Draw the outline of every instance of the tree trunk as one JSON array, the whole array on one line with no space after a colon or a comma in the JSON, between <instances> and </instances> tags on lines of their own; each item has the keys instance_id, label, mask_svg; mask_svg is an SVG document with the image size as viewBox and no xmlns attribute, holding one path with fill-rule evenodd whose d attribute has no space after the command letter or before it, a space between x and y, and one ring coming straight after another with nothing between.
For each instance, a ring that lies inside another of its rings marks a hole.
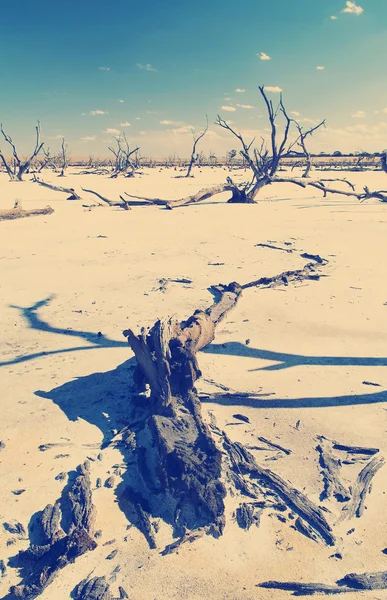
<instances>
[{"instance_id":1,"label":"tree trunk","mask_svg":"<svg viewBox=\"0 0 387 600\"><path fill-rule=\"evenodd\" d=\"M162 494L169 498L168 503L175 506L174 525L184 532L185 528L194 529L205 527L216 537L222 533L224 525L224 499L226 492L221 479L222 454L212 438L210 431L202 420L200 403L194 384L201 375L196 356L197 352L213 340L216 326L236 303L242 291L240 286L236 283L212 289L218 300L206 312L198 311L185 322L180 323L173 318L157 322L147 333L143 332L137 337L130 329L124 332L137 360L135 379L138 385L150 385L150 395L144 407L147 412L143 433L137 436L137 456L139 470L149 490L149 498ZM148 467L144 474L144 463Z\"/></svg>"}]
</instances>

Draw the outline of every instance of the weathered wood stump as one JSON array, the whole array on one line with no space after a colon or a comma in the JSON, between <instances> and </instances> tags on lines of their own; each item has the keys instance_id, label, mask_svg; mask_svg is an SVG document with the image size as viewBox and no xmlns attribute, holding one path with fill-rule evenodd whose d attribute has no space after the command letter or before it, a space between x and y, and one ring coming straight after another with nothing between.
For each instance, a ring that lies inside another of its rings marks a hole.
<instances>
[{"instance_id":1,"label":"weathered wood stump","mask_svg":"<svg viewBox=\"0 0 387 600\"><path fill-rule=\"evenodd\" d=\"M201 405L195 389L195 382L201 374L196 357L197 352L213 340L216 326L236 303L242 291L238 284L233 283L228 286L218 286L212 290L216 298L213 305L206 311L198 311L185 322L180 323L174 318L158 321L147 333L144 329L138 337L130 330L124 332L137 360L136 382L140 386L149 385L150 394L146 401L149 413L144 430L137 440L146 439L147 443L141 449L137 446L137 455L142 457L142 474L146 473L146 485L149 489L168 494L175 504L174 524L182 528L195 529L209 526L209 532L216 536L221 535L224 525L224 505L225 489L221 481L222 469L222 456L201 416Z\"/></svg>"}]
</instances>

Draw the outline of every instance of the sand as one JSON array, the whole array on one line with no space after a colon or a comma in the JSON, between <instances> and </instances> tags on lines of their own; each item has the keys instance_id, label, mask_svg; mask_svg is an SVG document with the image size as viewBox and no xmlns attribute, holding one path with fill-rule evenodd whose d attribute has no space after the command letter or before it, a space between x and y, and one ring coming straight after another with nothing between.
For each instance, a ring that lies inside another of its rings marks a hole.
<instances>
[{"instance_id":1,"label":"sand","mask_svg":"<svg viewBox=\"0 0 387 600\"><path fill-rule=\"evenodd\" d=\"M45 189L31 182L13 183L0 174L0 208L10 208L17 197L25 208L54 207L53 215L0 223L1 387L0 439L6 444L0 452L0 523L16 519L27 528L31 516L59 497L65 482L54 479L60 472L68 472L90 457L93 483L99 476L104 482L122 462L120 450L107 447L98 461L101 443L125 424L125 396L130 393L133 356L121 330L151 325L159 317L175 314L182 319L211 303L208 285L236 281L242 283L304 266L299 252L318 254L329 260L325 278L279 289L246 289L239 303L217 330L215 342L198 355L204 378L240 391L266 393L259 401L242 400L235 404L203 402L203 417L209 422L209 410L232 439L253 445L261 435L293 451L272 462L272 452L254 452L259 463L272 469L331 512L332 523L341 512L335 499L319 503L323 485L316 445L319 434L346 444L377 447L387 457L386 425L387 377L387 289L385 274L387 208L374 200L361 204L353 199L336 196L327 197L286 184L265 188L257 205L227 205L224 194L199 205L168 211L153 206L126 211L108 208L85 209L81 204L92 204L91 196L83 193L81 201L67 201L65 195ZM121 584L134 600L211 599L243 600L289 598L289 592L258 589L257 583L272 579L332 583L347 573L385 570L387 559L382 551L387 545L387 472L384 466L375 477L363 517L337 525L338 546L334 549L315 543L265 511L259 528L241 531L232 515L240 498L227 498L225 533L218 541L208 536L180 548L179 553L163 557L159 553L172 539L170 527L160 522L157 550L150 550L142 534L129 524L117 504L121 476L117 475L114 489L103 487L92 492L97 511L97 528L103 531L98 547L63 570L40 598L67 600L73 587L89 574L110 576L116 565L122 567L111 590ZM226 170L204 168L191 179L175 179L173 169L148 170L134 179L112 179L95 175L77 175L73 168L64 180L47 173L46 180L67 187L89 187L112 199L123 191L173 199L225 180ZM0 525L0 559L6 561L28 545L28 541L7 533ZM357 184L376 189L386 188L385 173L342 173ZM7 576L0 580L0 596L21 579L17 570L8 567ZM353 484L360 467L354 465L343 471L346 485ZM294 253L255 246L261 242L283 246L288 241ZM251 424L232 425L236 411L249 417ZM199 390L210 394L219 388L201 380ZM187 278L193 283L169 282L160 286L160 279ZM386 590L364 596L387 599ZM115 547L119 552L113 561L105 558ZM235 182L247 178L247 173L235 172ZM40 444L58 444L42 453ZM117 541L111 546L102 545L113 538ZM347 598L364 597L359 591ZM339 551L343 559L329 557Z\"/></svg>"}]
</instances>

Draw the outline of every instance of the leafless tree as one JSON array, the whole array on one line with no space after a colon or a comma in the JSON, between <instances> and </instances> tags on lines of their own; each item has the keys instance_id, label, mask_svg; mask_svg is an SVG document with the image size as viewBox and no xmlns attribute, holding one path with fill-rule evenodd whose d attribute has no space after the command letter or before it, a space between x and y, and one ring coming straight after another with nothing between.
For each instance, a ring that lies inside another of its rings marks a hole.
<instances>
[{"instance_id":1,"label":"leafless tree","mask_svg":"<svg viewBox=\"0 0 387 600\"><path fill-rule=\"evenodd\" d=\"M52 170L56 170L55 158L56 157L52 156L50 148L45 149L44 146L42 149L43 157L39 162L37 169L37 172L41 174L42 170L48 167L54 169Z\"/></svg>"},{"instance_id":2,"label":"leafless tree","mask_svg":"<svg viewBox=\"0 0 387 600\"><path fill-rule=\"evenodd\" d=\"M227 122L218 115L216 124L234 135L239 141L242 147L240 154L253 173L252 181L245 188L245 192L250 200L253 200L261 188L273 182L282 159L287 156L295 146L301 146L307 161L307 167L303 177L308 177L311 159L305 143L306 138L319 128L324 125L325 121L305 131L294 119L289 117L283 102L282 93L276 107L266 94L264 86L260 86L259 90L266 106L270 129L270 141L268 145L265 139L261 138L261 145L253 148L254 138L248 145L241 134L236 132ZM291 127L293 123L298 131L297 137L290 142ZM283 119L283 130L281 134L278 133L278 119L281 115Z\"/></svg>"},{"instance_id":3,"label":"leafless tree","mask_svg":"<svg viewBox=\"0 0 387 600\"><path fill-rule=\"evenodd\" d=\"M188 167L187 174L186 172L186 177L190 177L191 175L191 171L194 164L198 157L196 153L197 144L198 144L200 140L204 137L208 130L208 118L206 114L206 126L204 130L199 134L196 136L194 132L195 131L192 131L193 135L193 144L190 161Z\"/></svg>"},{"instance_id":4,"label":"leafless tree","mask_svg":"<svg viewBox=\"0 0 387 600\"><path fill-rule=\"evenodd\" d=\"M66 143L64 138L62 138L61 146L61 150L58 156L58 160L60 167L60 177L64 177L65 176L65 172L68 167L68 147Z\"/></svg>"},{"instance_id":5,"label":"leafless tree","mask_svg":"<svg viewBox=\"0 0 387 600\"><path fill-rule=\"evenodd\" d=\"M117 144L117 148L109 147L109 150L113 153L114 157L114 171L111 177L116 177L120 174L125 174L125 176L130 177L134 176L136 168L132 158L131 159L132 155L137 153L140 147L136 147L134 150L130 150L130 146L125 133L121 133L119 137L115 137Z\"/></svg>"},{"instance_id":6,"label":"leafless tree","mask_svg":"<svg viewBox=\"0 0 387 600\"><path fill-rule=\"evenodd\" d=\"M36 129L36 140L35 147L29 158L25 159L21 158L12 139L4 130L2 123L0 126L0 130L6 142L11 146L13 159L13 167L9 162L2 151L0 149L0 158L9 176L11 181L22 181L23 176L28 170L32 162L38 155L42 149L44 144L40 139L41 130L39 121L37 121Z\"/></svg>"},{"instance_id":7,"label":"leafless tree","mask_svg":"<svg viewBox=\"0 0 387 600\"><path fill-rule=\"evenodd\" d=\"M307 137L310 136L317 130L323 126L325 126L325 120L322 121L315 126L305 131L298 122L294 120L294 122L298 131L299 135L298 139L296 140L295 144L301 148L304 154L306 163L306 167L304 172L302 176L304 178L308 178L312 166L311 155L307 147L306 142Z\"/></svg>"}]
</instances>

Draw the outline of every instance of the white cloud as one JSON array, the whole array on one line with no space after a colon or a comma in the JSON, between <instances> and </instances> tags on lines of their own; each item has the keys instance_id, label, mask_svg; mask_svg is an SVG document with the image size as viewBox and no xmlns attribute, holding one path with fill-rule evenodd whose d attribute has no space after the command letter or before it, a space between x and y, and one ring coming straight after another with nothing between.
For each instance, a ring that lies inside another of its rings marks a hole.
<instances>
[{"instance_id":1,"label":"white cloud","mask_svg":"<svg viewBox=\"0 0 387 600\"><path fill-rule=\"evenodd\" d=\"M119 99L119 103L124 103L125 101L123 99Z\"/></svg>"},{"instance_id":2,"label":"white cloud","mask_svg":"<svg viewBox=\"0 0 387 600\"><path fill-rule=\"evenodd\" d=\"M322 71L323 70L325 70L325 66L318 66L317 65L316 70Z\"/></svg>"},{"instance_id":3,"label":"white cloud","mask_svg":"<svg viewBox=\"0 0 387 600\"><path fill-rule=\"evenodd\" d=\"M139 132L141 136L142 135L147 135L148 132L147 131L143 131L143 130Z\"/></svg>"},{"instance_id":4,"label":"white cloud","mask_svg":"<svg viewBox=\"0 0 387 600\"><path fill-rule=\"evenodd\" d=\"M188 133L192 134L193 128L191 125L186 125L188 126L184 126L174 129L168 131L172 131L175 134L188 134Z\"/></svg>"},{"instance_id":5,"label":"white cloud","mask_svg":"<svg viewBox=\"0 0 387 600\"><path fill-rule=\"evenodd\" d=\"M89 114L93 116L100 115L104 115L109 114L105 111L101 110L96 109L98 110L91 110Z\"/></svg>"},{"instance_id":6,"label":"white cloud","mask_svg":"<svg viewBox=\"0 0 387 600\"><path fill-rule=\"evenodd\" d=\"M236 106L244 109L254 109L255 107L251 105L237 104L236 105Z\"/></svg>"},{"instance_id":7,"label":"white cloud","mask_svg":"<svg viewBox=\"0 0 387 600\"><path fill-rule=\"evenodd\" d=\"M233 99L230 97L225 97L224 100L226 101L230 101Z\"/></svg>"},{"instance_id":8,"label":"white cloud","mask_svg":"<svg viewBox=\"0 0 387 600\"><path fill-rule=\"evenodd\" d=\"M90 141L94 141L96 140L96 136L86 136L81 138L81 141L86 141L84 142Z\"/></svg>"},{"instance_id":9,"label":"white cloud","mask_svg":"<svg viewBox=\"0 0 387 600\"><path fill-rule=\"evenodd\" d=\"M148 63L144 65L140 63L137 63L137 67L144 70L151 71L155 72L156 70L152 65Z\"/></svg>"},{"instance_id":10,"label":"white cloud","mask_svg":"<svg viewBox=\"0 0 387 600\"><path fill-rule=\"evenodd\" d=\"M346 7L341 11L344 13L348 13L358 15L362 14L365 10L361 7L362 6L356 5L356 3L349 0L346 3Z\"/></svg>"},{"instance_id":11,"label":"white cloud","mask_svg":"<svg viewBox=\"0 0 387 600\"><path fill-rule=\"evenodd\" d=\"M122 127L131 127L131 124L127 121L125 122L123 122L119 125Z\"/></svg>"},{"instance_id":12,"label":"white cloud","mask_svg":"<svg viewBox=\"0 0 387 600\"><path fill-rule=\"evenodd\" d=\"M301 115L301 113L297 111L291 111L291 114L297 117L300 117Z\"/></svg>"},{"instance_id":13,"label":"white cloud","mask_svg":"<svg viewBox=\"0 0 387 600\"><path fill-rule=\"evenodd\" d=\"M259 52L261 53L257 53L257 56L261 59L259 60L266 61L271 60L271 57L267 54L264 52Z\"/></svg>"},{"instance_id":14,"label":"white cloud","mask_svg":"<svg viewBox=\"0 0 387 600\"><path fill-rule=\"evenodd\" d=\"M264 90L267 92L275 93L279 93L283 91L280 87L276 86L264 86Z\"/></svg>"},{"instance_id":15,"label":"white cloud","mask_svg":"<svg viewBox=\"0 0 387 600\"><path fill-rule=\"evenodd\" d=\"M240 93L244 93L246 90L245 89L237 88L236 88L235 92Z\"/></svg>"},{"instance_id":16,"label":"white cloud","mask_svg":"<svg viewBox=\"0 0 387 600\"><path fill-rule=\"evenodd\" d=\"M333 15L329 18L332 20L337 20L337 16Z\"/></svg>"},{"instance_id":17,"label":"white cloud","mask_svg":"<svg viewBox=\"0 0 387 600\"><path fill-rule=\"evenodd\" d=\"M146 114L153 115L157 114L157 111L146 111Z\"/></svg>"},{"instance_id":18,"label":"white cloud","mask_svg":"<svg viewBox=\"0 0 387 600\"><path fill-rule=\"evenodd\" d=\"M359 110L357 111L350 116L353 118L361 118L365 117L366 113L363 111L361 110Z\"/></svg>"},{"instance_id":19,"label":"white cloud","mask_svg":"<svg viewBox=\"0 0 387 600\"><path fill-rule=\"evenodd\" d=\"M383 109L382 108L382 112L387 114L387 107Z\"/></svg>"},{"instance_id":20,"label":"white cloud","mask_svg":"<svg viewBox=\"0 0 387 600\"><path fill-rule=\"evenodd\" d=\"M121 133L120 130L113 128L109 128L104 131L104 132L109 134L118 135Z\"/></svg>"},{"instance_id":21,"label":"white cloud","mask_svg":"<svg viewBox=\"0 0 387 600\"><path fill-rule=\"evenodd\" d=\"M98 69L102 71L110 71L110 68L108 67L99 67Z\"/></svg>"},{"instance_id":22,"label":"white cloud","mask_svg":"<svg viewBox=\"0 0 387 600\"><path fill-rule=\"evenodd\" d=\"M140 117L136 117L135 120L140 120L141 118Z\"/></svg>"},{"instance_id":23,"label":"white cloud","mask_svg":"<svg viewBox=\"0 0 387 600\"><path fill-rule=\"evenodd\" d=\"M236 110L236 108L232 106L228 106L224 105L226 106L222 106L221 109L222 110L231 112L235 112Z\"/></svg>"},{"instance_id":24,"label":"white cloud","mask_svg":"<svg viewBox=\"0 0 387 600\"><path fill-rule=\"evenodd\" d=\"M162 120L161 119L160 124L165 125L180 126L184 125L184 123L180 121Z\"/></svg>"}]
</instances>

